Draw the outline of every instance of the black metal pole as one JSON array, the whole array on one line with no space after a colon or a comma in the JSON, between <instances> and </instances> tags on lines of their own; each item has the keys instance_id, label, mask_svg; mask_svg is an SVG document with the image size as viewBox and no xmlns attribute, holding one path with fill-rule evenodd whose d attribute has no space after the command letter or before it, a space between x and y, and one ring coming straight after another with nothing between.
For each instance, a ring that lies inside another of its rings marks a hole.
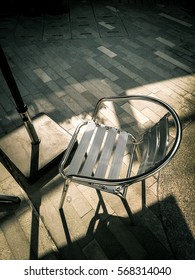
<instances>
[{"instance_id":1,"label":"black metal pole","mask_svg":"<svg viewBox=\"0 0 195 280\"><path fill-rule=\"evenodd\" d=\"M6 81L11 93L16 105L16 108L22 119L32 142L32 144L36 144L40 143L40 141L34 127L31 119L28 113L28 108L26 104L24 103L16 83L8 63L5 55L1 46L0 44L0 67L2 71L2 73Z\"/></svg>"}]
</instances>

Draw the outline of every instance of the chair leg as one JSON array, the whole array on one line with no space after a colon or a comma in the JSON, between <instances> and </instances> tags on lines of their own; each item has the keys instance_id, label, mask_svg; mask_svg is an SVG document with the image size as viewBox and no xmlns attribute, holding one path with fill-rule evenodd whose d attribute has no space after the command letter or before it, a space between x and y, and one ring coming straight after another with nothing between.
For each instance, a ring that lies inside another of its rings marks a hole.
<instances>
[{"instance_id":1,"label":"chair leg","mask_svg":"<svg viewBox=\"0 0 195 280\"><path fill-rule=\"evenodd\" d=\"M120 197L123 204L125 208L125 210L126 210L129 217L132 225L136 224L134 222L134 218L131 210L127 202L126 198L122 197Z\"/></svg>"},{"instance_id":2,"label":"chair leg","mask_svg":"<svg viewBox=\"0 0 195 280\"><path fill-rule=\"evenodd\" d=\"M63 206L64 201L66 197L70 181L68 178L67 180L65 180L63 189L60 202L59 208L60 210Z\"/></svg>"},{"instance_id":3,"label":"chair leg","mask_svg":"<svg viewBox=\"0 0 195 280\"><path fill-rule=\"evenodd\" d=\"M21 200L20 198L16 196L4 195L0 195L0 202L7 203L13 203L18 204L22 201Z\"/></svg>"},{"instance_id":4,"label":"chair leg","mask_svg":"<svg viewBox=\"0 0 195 280\"><path fill-rule=\"evenodd\" d=\"M146 182L144 179L141 183L142 191L142 209L145 209L146 207Z\"/></svg>"}]
</instances>

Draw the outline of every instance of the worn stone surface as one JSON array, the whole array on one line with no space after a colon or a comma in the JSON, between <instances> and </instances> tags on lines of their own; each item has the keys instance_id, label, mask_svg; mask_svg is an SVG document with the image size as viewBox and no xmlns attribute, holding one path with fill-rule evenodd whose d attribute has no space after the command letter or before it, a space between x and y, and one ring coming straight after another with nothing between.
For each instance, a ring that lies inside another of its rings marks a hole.
<instances>
[{"instance_id":1,"label":"worn stone surface","mask_svg":"<svg viewBox=\"0 0 195 280\"><path fill-rule=\"evenodd\" d=\"M195 161L193 152L195 147L194 143L195 127L195 120L183 130L183 138L181 146L177 154L170 164L161 171L159 185L160 207L165 228L174 253L177 259L195 259L195 223L194 219L195 213L195 179L194 175L195 171Z\"/></svg>"}]
</instances>

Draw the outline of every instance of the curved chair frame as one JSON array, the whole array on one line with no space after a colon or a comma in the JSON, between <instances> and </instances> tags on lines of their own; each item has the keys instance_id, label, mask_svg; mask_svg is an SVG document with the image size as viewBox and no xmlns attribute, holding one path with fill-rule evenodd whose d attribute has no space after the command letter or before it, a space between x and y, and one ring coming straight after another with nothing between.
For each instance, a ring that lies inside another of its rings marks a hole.
<instances>
[{"instance_id":1,"label":"curved chair frame","mask_svg":"<svg viewBox=\"0 0 195 280\"><path fill-rule=\"evenodd\" d=\"M60 205L60 209L62 207L68 188L70 182L72 181L95 188L95 189L110 192L117 195L121 197L127 211L132 220L132 216L127 208L126 195L127 187L137 182L142 181L161 170L173 157L178 149L182 138L182 129L180 120L177 114L173 108L162 100L152 97L145 96L139 95L130 95L132 96L112 97L107 97L100 99L96 105L93 116L91 122L97 125L98 127L97 116L99 111L103 103L109 101L113 102L124 101L139 100L152 102L161 106L164 107L173 118L175 126L176 132L175 138L171 148L162 160L161 160L151 168L140 174L135 175L135 176L117 179L98 178L98 177L87 176L71 173L65 173L65 167L67 166L67 162L70 156L74 146L77 141L77 136L82 126L90 122L85 122L80 124L77 128L64 155L62 160L59 166L60 173L65 180L65 182ZM136 145L136 140L133 136L129 134L132 138L132 142Z\"/></svg>"}]
</instances>

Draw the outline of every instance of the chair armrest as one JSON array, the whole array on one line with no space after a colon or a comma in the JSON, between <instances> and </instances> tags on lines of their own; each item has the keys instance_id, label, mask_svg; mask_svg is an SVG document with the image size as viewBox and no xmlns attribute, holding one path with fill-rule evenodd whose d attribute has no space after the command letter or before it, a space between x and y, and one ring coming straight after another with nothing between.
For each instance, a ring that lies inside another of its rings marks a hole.
<instances>
[{"instance_id":1,"label":"chair armrest","mask_svg":"<svg viewBox=\"0 0 195 280\"><path fill-rule=\"evenodd\" d=\"M117 102L135 100L141 100L150 102L155 103L163 107L169 111L173 117L176 123L180 123L180 121L177 115L177 114L172 107L165 102L157 98L143 95L131 95L127 96L117 96L119 97L114 96L101 98L97 103L95 107L94 112L92 118L95 121L100 108L102 104L102 103L110 101L111 102Z\"/></svg>"},{"instance_id":2,"label":"chair armrest","mask_svg":"<svg viewBox=\"0 0 195 280\"><path fill-rule=\"evenodd\" d=\"M127 96L117 96L119 97L113 96L109 97L105 97L99 100L96 105L94 111L92 118L93 121L95 121L102 103L110 101L111 102L129 101L132 100L141 100L151 102L159 105L163 107L170 113L174 120L177 132L176 139L177 137L179 143L181 141L182 133L182 128L180 120L177 114L173 108L170 105L163 101L157 98L143 95L131 95Z\"/></svg>"}]
</instances>

